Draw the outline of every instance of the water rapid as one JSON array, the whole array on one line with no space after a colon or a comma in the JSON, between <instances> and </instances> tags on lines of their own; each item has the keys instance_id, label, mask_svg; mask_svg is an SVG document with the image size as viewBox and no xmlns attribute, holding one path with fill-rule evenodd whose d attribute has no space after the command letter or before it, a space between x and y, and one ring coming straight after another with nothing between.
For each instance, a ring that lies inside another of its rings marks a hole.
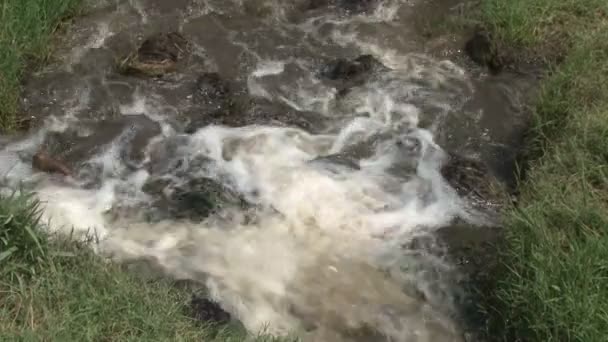
<instances>
[{"instance_id":1,"label":"water rapid","mask_svg":"<svg viewBox=\"0 0 608 342\"><path fill-rule=\"evenodd\" d=\"M100 254L118 262L140 260L154 263L167 275L204 284L212 298L254 333L263 330L279 335L296 333L307 341L463 341L458 327L453 265L439 256L443 247L435 242L434 232L459 220L475 223L485 223L487 218L446 180L441 171L450 157L438 141L450 120L461 112L475 92L473 76L456 63L416 52L420 42L409 24L417 15L415 0L362 1L182 0L110 0L91 4L89 13L75 23L57 49L59 60L31 78L24 92L24 108L41 114L40 124L26 135L1 143L0 173L5 191L20 185L36 192L44 204L44 221L51 231L74 232L76 237L93 234L97 239L92 247ZM147 36L161 30L181 32L190 44L190 53L178 70L159 79L124 76L114 70L115 62ZM75 171L68 177L32 169L32 156L42 148L63 159ZM412 242L427 240L423 249Z\"/></svg>"}]
</instances>

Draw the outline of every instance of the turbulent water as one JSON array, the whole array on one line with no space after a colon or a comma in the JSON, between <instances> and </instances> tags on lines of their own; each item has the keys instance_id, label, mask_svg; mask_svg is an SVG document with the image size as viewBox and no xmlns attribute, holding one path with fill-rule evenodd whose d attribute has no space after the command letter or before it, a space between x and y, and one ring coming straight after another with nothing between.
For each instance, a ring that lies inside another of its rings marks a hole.
<instances>
[{"instance_id":1,"label":"turbulent water","mask_svg":"<svg viewBox=\"0 0 608 342\"><path fill-rule=\"evenodd\" d=\"M417 16L415 0L372 1L294 2L247 0L119 0L93 3L59 45L59 61L31 78L26 85L23 108L40 116L40 124L26 136L4 144L0 153L0 169L6 189L21 184L36 191L45 204L44 216L50 230L96 235L99 241L94 247L98 252L119 261L146 259L173 277L197 281L207 286L210 297L241 321L251 333L264 329L278 335L295 332L309 341L462 341L455 319L457 311L451 282L453 267L434 254L433 232L459 219L481 224L486 219L442 177L440 170L449 156L436 141L459 141L463 131L449 131L453 121L474 122L481 112L466 113L480 81L456 63L420 54L422 43L410 24ZM151 33L178 30L192 43L192 53L176 72L159 79L122 76L115 69L116 62ZM269 110L233 112L230 118L211 118L210 109L218 99L201 94L200 74L215 72L232 87L230 97L248 97L269 105ZM335 83L323 76L329 61L371 54L383 65L353 84ZM31 156L42 147L65 159L76 172L68 178L32 170ZM486 146L487 131L473 133L461 147ZM424 249L411 247L420 236L431 237ZM202 210L184 213L189 204ZM502 126L494 130L505 135Z\"/></svg>"}]
</instances>

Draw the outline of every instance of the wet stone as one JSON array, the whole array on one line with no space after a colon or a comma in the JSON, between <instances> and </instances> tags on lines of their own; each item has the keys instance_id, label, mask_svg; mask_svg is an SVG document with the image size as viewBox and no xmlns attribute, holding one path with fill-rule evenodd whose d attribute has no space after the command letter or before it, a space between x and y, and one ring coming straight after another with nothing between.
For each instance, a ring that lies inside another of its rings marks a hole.
<instances>
[{"instance_id":1,"label":"wet stone","mask_svg":"<svg viewBox=\"0 0 608 342\"><path fill-rule=\"evenodd\" d=\"M219 73L204 73L197 79L194 100L197 104L203 104L210 107L210 109L219 109L228 101L231 94L231 88L228 82L221 79Z\"/></svg>"},{"instance_id":2,"label":"wet stone","mask_svg":"<svg viewBox=\"0 0 608 342\"><path fill-rule=\"evenodd\" d=\"M194 86L191 104L191 106L184 115L188 118L188 123L185 128L186 133L191 134L202 127L213 124L226 124L226 120L232 117L237 102L242 95L234 90L230 83L222 79L218 73L204 73L198 77Z\"/></svg>"},{"instance_id":3,"label":"wet stone","mask_svg":"<svg viewBox=\"0 0 608 342\"><path fill-rule=\"evenodd\" d=\"M350 12L359 13L367 11L373 9L373 6L377 5L378 0L339 0L338 3L340 7Z\"/></svg>"},{"instance_id":4,"label":"wet stone","mask_svg":"<svg viewBox=\"0 0 608 342\"><path fill-rule=\"evenodd\" d=\"M258 17L263 18L267 17L273 14L273 3L268 1L260 0L249 0L243 2L243 8L246 14L251 15Z\"/></svg>"},{"instance_id":5,"label":"wet stone","mask_svg":"<svg viewBox=\"0 0 608 342\"><path fill-rule=\"evenodd\" d=\"M310 132L316 133L324 129L325 125L325 117L318 113L307 111L299 111L285 104L274 102L260 98L251 98L243 94L233 94L224 101L218 102L219 106L215 110L193 112L189 123L185 129L185 133L192 134L199 129L209 125L223 125L231 127L240 127L252 125L294 126Z\"/></svg>"},{"instance_id":6,"label":"wet stone","mask_svg":"<svg viewBox=\"0 0 608 342\"><path fill-rule=\"evenodd\" d=\"M469 200L474 207L490 208L500 206L501 202L500 191L502 187L492 174L486 165L479 161L454 154L451 154L448 159L441 169L441 174L456 191L459 196Z\"/></svg>"},{"instance_id":7,"label":"wet stone","mask_svg":"<svg viewBox=\"0 0 608 342\"><path fill-rule=\"evenodd\" d=\"M47 153L43 151L39 151L33 156L32 160L32 164L33 168L39 171L50 173L59 173L65 176L71 175L71 171L64 162L52 157Z\"/></svg>"},{"instance_id":8,"label":"wet stone","mask_svg":"<svg viewBox=\"0 0 608 342\"><path fill-rule=\"evenodd\" d=\"M307 6L307 10L314 10L327 7L335 7L343 10L348 13L357 14L369 11L373 9L377 4L380 0L309 0Z\"/></svg>"},{"instance_id":9,"label":"wet stone","mask_svg":"<svg viewBox=\"0 0 608 342\"><path fill-rule=\"evenodd\" d=\"M261 124L271 124L281 126L294 126L310 132L317 133L325 128L325 117L318 113L310 111L300 111L295 109L288 105L281 103L272 102L265 99L256 98L250 100L247 107L244 112L250 124L257 122Z\"/></svg>"},{"instance_id":10,"label":"wet stone","mask_svg":"<svg viewBox=\"0 0 608 342\"><path fill-rule=\"evenodd\" d=\"M149 181L144 185L143 190L157 199L152 206L150 219L153 221L165 218L184 219L199 222L216 213L228 207L234 207L242 209L246 208L248 204L240 195L215 180L208 178L193 179L181 185L176 185L167 179L157 178Z\"/></svg>"},{"instance_id":11,"label":"wet stone","mask_svg":"<svg viewBox=\"0 0 608 342\"><path fill-rule=\"evenodd\" d=\"M187 54L190 49L190 44L179 32L171 32L169 33L161 33L150 37L144 41L136 52L128 56L120 65L120 70L125 74L133 75L158 77L170 72L175 71L177 63Z\"/></svg>"},{"instance_id":12,"label":"wet stone","mask_svg":"<svg viewBox=\"0 0 608 342\"><path fill-rule=\"evenodd\" d=\"M340 59L334 61L325 66L321 72L321 75L326 78L332 80L349 80L361 75L369 73L376 69L383 67L382 64L371 55L362 55L352 60Z\"/></svg>"},{"instance_id":13,"label":"wet stone","mask_svg":"<svg viewBox=\"0 0 608 342\"><path fill-rule=\"evenodd\" d=\"M194 319L204 324L216 324L221 325L229 323L231 319L231 317L229 313L222 309L220 305L212 300L195 295L193 295L191 299L189 307L191 315Z\"/></svg>"},{"instance_id":14,"label":"wet stone","mask_svg":"<svg viewBox=\"0 0 608 342\"><path fill-rule=\"evenodd\" d=\"M362 55L352 60L342 59L338 59L329 63L322 68L320 72L320 76L328 81L338 89L339 93L344 93L348 92L348 89L361 85L375 72L384 71L389 69L371 55Z\"/></svg>"},{"instance_id":15,"label":"wet stone","mask_svg":"<svg viewBox=\"0 0 608 342\"><path fill-rule=\"evenodd\" d=\"M184 130L185 134L193 134L198 130L209 125L222 125L232 127L240 127L252 125L294 126L312 132L319 132L325 128L325 117L319 113L308 111L299 111L288 105L283 103L250 96L244 88L235 82L224 79L217 73L204 73L198 77L193 90L191 105L183 114L186 122Z\"/></svg>"},{"instance_id":16,"label":"wet stone","mask_svg":"<svg viewBox=\"0 0 608 342\"><path fill-rule=\"evenodd\" d=\"M121 158L128 163L137 163L144 158L144 150L150 139L160 133L160 125L143 115L131 115L85 123L79 127L71 128L63 132L50 133L43 144L49 151L65 160L67 164L76 167L102 151L117 139L121 139Z\"/></svg>"}]
</instances>

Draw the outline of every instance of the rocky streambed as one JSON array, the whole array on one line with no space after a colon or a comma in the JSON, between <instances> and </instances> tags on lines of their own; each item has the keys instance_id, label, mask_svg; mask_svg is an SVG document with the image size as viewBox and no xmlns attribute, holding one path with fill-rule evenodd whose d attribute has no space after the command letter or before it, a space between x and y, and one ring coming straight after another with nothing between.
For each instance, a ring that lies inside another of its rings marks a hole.
<instances>
[{"instance_id":1,"label":"rocky streambed","mask_svg":"<svg viewBox=\"0 0 608 342\"><path fill-rule=\"evenodd\" d=\"M298 0L287 3L273 0L108 0L87 4L87 10L57 42L56 61L26 79L21 107L31 118L29 130L4 141L0 155L0 171L5 189L23 183L44 201L50 230L95 233L99 238L96 251L119 262L145 261L161 274L202 285L208 298L192 300L200 320L240 320L251 333L265 327L277 335L295 332L310 341L461 341L473 323L468 312L476 304L467 291L469 284L482 281L495 258L492 247L499 235L498 216L513 184L516 158L527 123L526 101L535 84L534 75L509 68L482 32L428 33L429 26L466 8L466 3L454 0Z\"/></svg>"}]
</instances>

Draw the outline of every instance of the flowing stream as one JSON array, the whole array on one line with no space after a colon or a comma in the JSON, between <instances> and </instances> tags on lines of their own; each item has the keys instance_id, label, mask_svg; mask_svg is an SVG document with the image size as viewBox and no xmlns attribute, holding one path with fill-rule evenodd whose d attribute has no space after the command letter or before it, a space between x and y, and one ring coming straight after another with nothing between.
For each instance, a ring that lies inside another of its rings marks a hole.
<instances>
[{"instance_id":1,"label":"flowing stream","mask_svg":"<svg viewBox=\"0 0 608 342\"><path fill-rule=\"evenodd\" d=\"M490 76L456 59L428 52L428 44L414 23L433 12L422 1L412 0L293 0L109 0L92 2L57 44L57 61L27 79L23 97L24 110L37 117L30 132L0 143L0 173L5 190L21 185L37 192L44 205L44 220L51 231L96 235L95 251L117 261L147 260L171 277L203 283L212 298L254 333L263 329L277 336L295 332L306 341L464 341L459 324L455 266L444 257L444 246L436 241L435 233L459 220L472 225L493 225L494 211L491 204L464 196L442 171L453 153L483 160L498 178L508 173L525 120L520 110L524 88L514 76ZM122 75L115 66L151 34L179 31L188 42L188 52L178 63L175 71L158 78ZM32 168L32 156L42 148L74 170L70 176L44 173ZM458 1L443 1L445 12Z\"/></svg>"}]
</instances>

